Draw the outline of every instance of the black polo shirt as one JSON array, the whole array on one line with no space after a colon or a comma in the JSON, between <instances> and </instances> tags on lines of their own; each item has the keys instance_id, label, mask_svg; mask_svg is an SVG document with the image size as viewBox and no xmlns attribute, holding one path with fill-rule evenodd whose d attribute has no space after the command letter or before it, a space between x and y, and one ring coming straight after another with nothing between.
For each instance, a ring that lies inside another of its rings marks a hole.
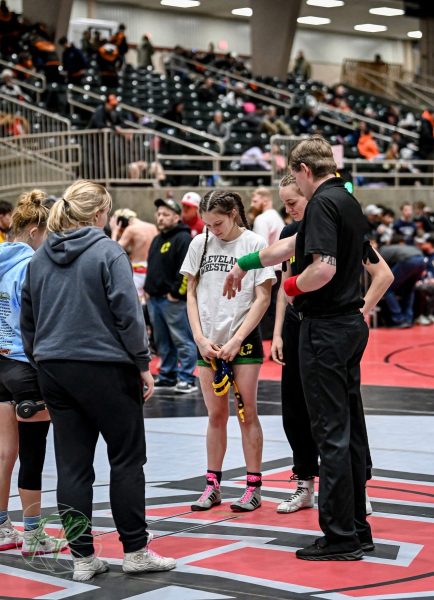
<instances>
[{"instance_id":1,"label":"black polo shirt","mask_svg":"<svg viewBox=\"0 0 434 600\"><path fill-rule=\"evenodd\" d=\"M341 178L334 177L327 180L319 186L306 206L305 213L296 241L295 263L296 273L302 273L312 262L313 254L321 254L336 257L336 273L330 282L318 290L296 296L294 300L294 308L309 316L323 316L344 314L360 308L365 304L361 296L360 275L362 263L364 237L367 231L367 224L358 201L347 191Z\"/></svg>"}]
</instances>

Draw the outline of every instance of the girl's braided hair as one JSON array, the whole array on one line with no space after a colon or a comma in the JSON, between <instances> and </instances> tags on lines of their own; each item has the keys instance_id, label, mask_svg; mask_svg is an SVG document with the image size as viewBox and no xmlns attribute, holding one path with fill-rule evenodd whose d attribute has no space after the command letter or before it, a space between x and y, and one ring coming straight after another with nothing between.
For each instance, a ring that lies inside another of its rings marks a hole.
<instances>
[{"instance_id":1,"label":"girl's braided hair","mask_svg":"<svg viewBox=\"0 0 434 600\"><path fill-rule=\"evenodd\" d=\"M245 210L240 195L234 192L223 190L216 190L207 193L201 200L199 206L199 213L202 214L206 212L215 211L222 214L229 215L234 209L237 211L238 215L237 221L239 226L243 226L247 229L250 229L250 227L245 214ZM200 272L206 257L209 234L208 228L206 228L205 235L205 241L203 250L196 279L197 283L200 276Z\"/></svg>"}]
</instances>

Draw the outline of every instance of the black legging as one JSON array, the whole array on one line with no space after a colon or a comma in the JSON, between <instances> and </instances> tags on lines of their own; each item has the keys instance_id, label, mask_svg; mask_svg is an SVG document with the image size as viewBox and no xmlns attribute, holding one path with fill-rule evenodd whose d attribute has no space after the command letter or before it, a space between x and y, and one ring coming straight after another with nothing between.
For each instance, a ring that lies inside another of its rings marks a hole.
<instances>
[{"instance_id":1,"label":"black legging","mask_svg":"<svg viewBox=\"0 0 434 600\"><path fill-rule=\"evenodd\" d=\"M19 441L19 453L20 465L18 477L18 488L37 491L42 489L42 473L46 450L46 440L51 421L29 422L30 423L18 421Z\"/></svg>"}]
</instances>

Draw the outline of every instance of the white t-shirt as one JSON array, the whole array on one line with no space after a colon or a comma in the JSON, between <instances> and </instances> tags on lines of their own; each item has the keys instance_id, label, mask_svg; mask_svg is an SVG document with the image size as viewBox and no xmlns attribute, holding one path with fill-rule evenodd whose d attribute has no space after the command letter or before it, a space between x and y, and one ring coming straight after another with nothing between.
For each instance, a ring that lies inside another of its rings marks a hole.
<instances>
[{"instance_id":1,"label":"white t-shirt","mask_svg":"<svg viewBox=\"0 0 434 600\"><path fill-rule=\"evenodd\" d=\"M279 213L275 209L271 208L260 214L255 218L253 228L254 232L266 239L267 245L271 245L275 242L279 240L280 234L285 224ZM274 267L274 271L281 271L281 265L279 264Z\"/></svg>"},{"instance_id":2,"label":"white t-shirt","mask_svg":"<svg viewBox=\"0 0 434 600\"><path fill-rule=\"evenodd\" d=\"M254 232L262 236L267 241L267 245L271 245L278 240L281 232L285 224L282 218L275 209L271 208L261 213L255 218L253 228Z\"/></svg>"},{"instance_id":3,"label":"white t-shirt","mask_svg":"<svg viewBox=\"0 0 434 600\"><path fill-rule=\"evenodd\" d=\"M246 316L255 298L255 287L269 280L276 281L273 267L267 267L260 269L248 271L242 282L242 288L233 299L229 300L223 293L224 283L227 275L240 257L246 254L260 250L266 246L265 240L250 230L246 230L233 241L226 242L217 238L213 234L209 233L206 255L203 262L196 292L199 316L203 334L215 344L224 344L232 337L239 328ZM196 275L199 269L204 247L206 234L202 233L196 236L192 241L180 271L184 275Z\"/></svg>"}]
</instances>

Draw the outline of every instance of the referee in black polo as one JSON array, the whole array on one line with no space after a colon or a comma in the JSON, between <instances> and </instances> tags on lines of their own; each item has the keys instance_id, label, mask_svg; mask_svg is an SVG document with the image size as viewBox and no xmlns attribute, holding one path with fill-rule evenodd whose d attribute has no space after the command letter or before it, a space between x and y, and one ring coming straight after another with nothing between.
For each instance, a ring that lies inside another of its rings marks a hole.
<instances>
[{"instance_id":1,"label":"referee in black polo","mask_svg":"<svg viewBox=\"0 0 434 600\"><path fill-rule=\"evenodd\" d=\"M320 453L319 522L324 535L311 545L296 552L298 558L306 560L360 560L364 552L374 548L369 524L366 519L365 496L367 442L363 409L358 401L360 390L360 363L368 338L368 328L361 311L364 302L361 295L360 275L365 245L366 222L358 202L345 188L341 179L335 176L337 169L330 144L320 136L313 136L298 143L290 152L289 165L298 186L308 201L303 222L297 235L280 241L261 251L241 257L227 278L224 293L232 298L241 288L241 280L247 270L281 262L295 253L296 275L287 279L284 286L301 320L299 354L303 388L311 421L312 433Z\"/></svg>"}]
</instances>

